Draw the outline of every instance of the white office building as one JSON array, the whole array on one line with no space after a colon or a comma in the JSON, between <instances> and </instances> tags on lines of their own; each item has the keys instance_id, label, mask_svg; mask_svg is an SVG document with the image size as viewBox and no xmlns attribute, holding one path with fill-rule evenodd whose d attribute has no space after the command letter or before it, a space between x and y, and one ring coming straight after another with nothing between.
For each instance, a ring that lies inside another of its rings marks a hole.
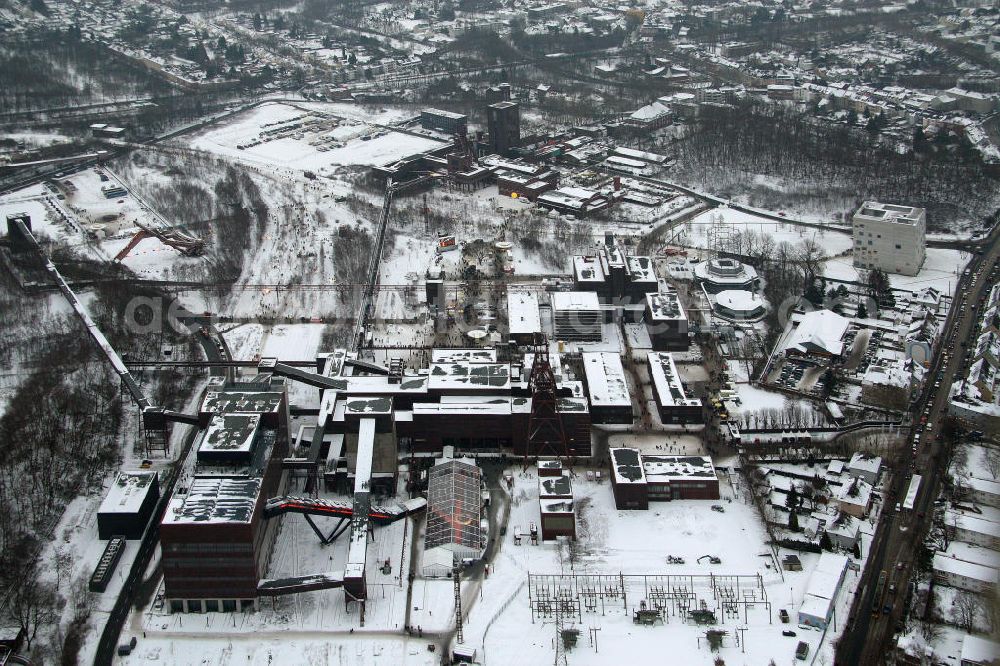
<instances>
[{"instance_id":1,"label":"white office building","mask_svg":"<svg viewBox=\"0 0 1000 666\"><path fill-rule=\"evenodd\" d=\"M926 229L925 210L921 208L868 201L863 204L853 217L853 254L855 267L870 269L880 269L886 272L912 276L918 273L925 259L926 241L925 237Z\"/></svg>"}]
</instances>

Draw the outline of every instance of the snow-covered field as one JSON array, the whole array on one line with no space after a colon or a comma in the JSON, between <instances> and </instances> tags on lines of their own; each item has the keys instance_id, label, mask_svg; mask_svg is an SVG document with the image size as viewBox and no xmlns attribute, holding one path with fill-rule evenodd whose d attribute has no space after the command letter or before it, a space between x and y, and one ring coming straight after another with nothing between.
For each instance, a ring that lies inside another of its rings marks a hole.
<instances>
[{"instance_id":1,"label":"snow-covered field","mask_svg":"<svg viewBox=\"0 0 1000 666\"><path fill-rule=\"evenodd\" d=\"M442 147L446 143L430 138L383 129L379 126L400 119L400 112L366 114L346 105L293 105L275 102L263 104L220 126L203 131L188 143L192 148L213 153L246 163L303 170L312 170L321 173L332 167L351 165L381 165L412 155ZM319 117L323 121L308 128L295 128L290 135L278 135L270 141L261 133ZM257 145L248 145L256 141L263 141ZM320 144L319 138L330 142Z\"/></svg>"},{"instance_id":2,"label":"snow-covered field","mask_svg":"<svg viewBox=\"0 0 1000 666\"><path fill-rule=\"evenodd\" d=\"M960 250L940 248L927 248L925 261L919 273L915 276L907 276L895 274L888 274L890 284L895 288L916 291L932 287L946 294L953 295L955 287L961 274L971 257L968 253ZM858 271L853 265L853 257L849 254L829 259L825 264L824 274L828 277L849 281L858 280Z\"/></svg>"},{"instance_id":3,"label":"snow-covered field","mask_svg":"<svg viewBox=\"0 0 1000 666\"><path fill-rule=\"evenodd\" d=\"M849 234L832 227L827 230L795 225L790 222L781 222L733 209L723 205L704 212L683 225L687 236L684 244L702 249L709 247L708 236L710 227L715 224L723 223L729 225L736 231L751 231L772 236L777 243L786 242L795 245L806 239L814 240L825 250L828 256L836 256L850 250L853 241Z\"/></svg>"}]
</instances>

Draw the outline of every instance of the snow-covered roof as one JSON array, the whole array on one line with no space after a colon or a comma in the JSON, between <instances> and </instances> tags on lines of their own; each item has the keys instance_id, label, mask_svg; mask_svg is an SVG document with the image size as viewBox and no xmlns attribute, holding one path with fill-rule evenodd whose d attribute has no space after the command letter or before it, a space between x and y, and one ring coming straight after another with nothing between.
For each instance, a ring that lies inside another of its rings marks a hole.
<instances>
[{"instance_id":1,"label":"snow-covered roof","mask_svg":"<svg viewBox=\"0 0 1000 666\"><path fill-rule=\"evenodd\" d=\"M603 270L602 264L597 258L592 256L576 255L574 258L574 273L575 279L579 282L587 282L602 283L606 280L606 276Z\"/></svg>"},{"instance_id":2,"label":"snow-covered roof","mask_svg":"<svg viewBox=\"0 0 1000 666\"><path fill-rule=\"evenodd\" d=\"M133 514L139 511L144 501L154 487L158 472L152 471L122 471L117 476L99 508L98 514L120 513Z\"/></svg>"},{"instance_id":3,"label":"snow-covered roof","mask_svg":"<svg viewBox=\"0 0 1000 666\"><path fill-rule=\"evenodd\" d=\"M431 362L439 362L470 361L485 362L497 362L497 354L495 349L470 348L464 349L434 348L431 352Z\"/></svg>"},{"instance_id":4,"label":"snow-covered roof","mask_svg":"<svg viewBox=\"0 0 1000 666\"><path fill-rule=\"evenodd\" d=\"M666 156L650 152L623 147L615 147L613 152L624 157L640 160L656 164L664 164L668 159Z\"/></svg>"},{"instance_id":5,"label":"snow-covered roof","mask_svg":"<svg viewBox=\"0 0 1000 666\"><path fill-rule=\"evenodd\" d=\"M497 390L508 389L511 383L510 368L509 364L489 363L475 363L464 361L432 363L430 371L428 385L431 390L460 389L482 389Z\"/></svg>"},{"instance_id":6,"label":"snow-covered roof","mask_svg":"<svg viewBox=\"0 0 1000 666\"><path fill-rule=\"evenodd\" d=\"M641 459L645 475L648 482L668 482L673 479L715 479L717 475L711 458L706 456L676 456L642 455Z\"/></svg>"},{"instance_id":7,"label":"snow-covered roof","mask_svg":"<svg viewBox=\"0 0 1000 666\"><path fill-rule=\"evenodd\" d=\"M551 303L553 310L558 311L600 311L600 303L596 292L586 291L574 291L572 292L553 292L551 295Z\"/></svg>"},{"instance_id":8,"label":"snow-covered roof","mask_svg":"<svg viewBox=\"0 0 1000 666\"><path fill-rule=\"evenodd\" d=\"M570 514L574 513L574 500L567 498L542 498L539 503L540 505L540 512L544 514Z\"/></svg>"},{"instance_id":9,"label":"snow-covered roof","mask_svg":"<svg viewBox=\"0 0 1000 666\"><path fill-rule=\"evenodd\" d=\"M676 291L672 290L656 293L647 293L646 298L651 320L658 321L686 320L687 318Z\"/></svg>"},{"instance_id":10,"label":"snow-covered roof","mask_svg":"<svg viewBox=\"0 0 1000 666\"><path fill-rule=\"evenodd\" d=\"M657 279L651 258L647 256L635 255L630 255L626 257L626 262L633 283L640 282L648 282L655 286Z\"/></svg>"},{"instance_id":11,"label":"snow-covered roof","mask_svg":"<svg viewBox=\"0 0 1000 666\"><path fill-rule=\"evenodd\" d=\"M662 406L697 406L701 405L700 399L688 397L680 380L672 354L667 352L649 352L647 356L650 375L653 382L658 403Z\"/></svg>"},{"instance_id":12,"label":"snow-covered roof","mask_svg":"<svg viewBox=\"0 0 1000 666\"><path fill-rule=\"evenodd\" d=\"M996 664L1000 658L1000 643L976 636L967 633L963 638L960 659L961 664L982 665Z\"/></svg>"},{"instance_id":13,"label":"snow-covered roof","mask_svg":"<svg viewBox=\"0 0 1000 666\"><path fill-rule=\"evenodd\" d=\"M612 352L586 352L582 354L589 399L592 406L631 406L632 402L620 355Z\"/></svg>"},{"instance_id":14,"label":"snow-covered roof","mask_svg":"<svg viewBox=\"0 0 1000 666\"><path fill-rule=\"evenodd\" d=\"M970 477L964 482L967 487L977 493L989 495L1000 496L1000 483L991 480L974 477Z\"/></svg>"},{"instance_id":15,"label":"snow-covered roof","mask_svg":"<svg viewBox=\"0 0 1000 666\"><path fill-rule=\"evenodd\" d=\"M610 448L611 464L615 482L620 484L647 483L640 455L638 449L625 447Z\"/></svg>"},{"instance_id":16,"label":"snow-covered roof","mask_svg":"<svg viewBox=\"0 0 1000 666\"><path fill-rule=\"evenodd\" d=\"M996 535L1000 529L1000 525L988 519L959 512L958 511L948 510L945 514L945 524L949 526L953 526L964 531L990 536Z\"/></svg>"},{"instance_id":17,"label":"snow-covered roof","mask_svg":"<svg viewBox=\"0 0 1000 666\"><path fill-rule=\"evenodd\" d=\"M848 563L847 556L839 554L823 552L815 568L810 577L806 593L822 599L833 600L838 592Z\"/></svg>"},{"instance_id":18,"label":"snow-covered roof","mask_svg":"<svg viewBox=\"0 0 1000 666\"><path fill-rule=\"evenodd\" d=\"M850 320L830 310L822 309L798 315L793 315L792 322L794 327L785 344L785 351L793 350L803 353L818 352L838 356L843 352L843 337L847 330Z\"/></svg>"},{"instance_id":19,"label":"snow-covered roof","mask_svg":"<svg viewBox=\"0 0 1000 666\"><path fill-rule=\"evenodd\" d=\"M764 308L765 304L764 300L759 296L750 291L744 290L725 290L718 293L715 297L716 303L720 306L732 312L751 313Z\"/></svg>"},{"instance_id":20,"label":"snow-covered roof","mask_svg":"<svg viewBox=\"0 0 1000 666\"><path fill-rule=\"evenodd\" d=\"M860 479L854 479L838 488L835 495L837 500L843 503L866 507L870 505L872 486L866 482Z\"/></svg>"},{"instance_id":21,"label":"snow-covered roof","mask_svg":"<svg viewBox=\"0 0 1000 666\"><path fill-rule=\"evenodd\" d=\"M877 475L881 471L882 459L880 456L875 456L862 452L855 452L849 462L847 466L848 471L854 473L864 472Z\"/></svg>"},{"instance_id":22,"label":"snow-covered roof","mask_svg":"<svg viewBox=\"0 0 1000 666\"><path fill-rule=\"evenodd\" d=\"M995 585L1000 579L1000 571L991 567L950 557L938 551L934 556L932 564L933 571Z\"/></svg>"},{"instance_id":23,"label":"snow-covered roof","mask_svg":"<svg viewBox=\"0 0 1000 666\"><path fill-rule=\"evenodd\" d=\"M185 494L175 494L171 500L163 519L163 524L196 523L249 523L253 513L261 487L261 478L213 478L195 477Z\"/></svg>"},{"instance_id":24,"label":"snow-covered roof","mask_svg":"<svg viewBox=\"0 0 1000 666\"><path fill-rule=\"evenodd\" d=\"M251 453L254 444L256 433L260 423L260 414L231 413L213 416L206 430L198 450L199 456L203 454L224 453Z\"/></svg>"},{"instance_id":25,"label":"snow-covered roof","mask_svg":"<svg viewBox=\"0 0 1000 666\"><path fill-rule=\"evenodd\" d=\"M539 476L538 481L540 498L573 498L572 482L567 471L559 476Z\"/></svg>"},{"instance_id":26,"label":"snow-covered roof","mask_svg":"<svg viewBox=\"0 0 1000 666\"><path fill-rule=\"evenodd\" d=\"M541 323L539 309L538 297L535 292L519 289L514 285L508 287L507 297L509 330L510 335L536 333L541 331Z\"/></svg>"}]
</instances>

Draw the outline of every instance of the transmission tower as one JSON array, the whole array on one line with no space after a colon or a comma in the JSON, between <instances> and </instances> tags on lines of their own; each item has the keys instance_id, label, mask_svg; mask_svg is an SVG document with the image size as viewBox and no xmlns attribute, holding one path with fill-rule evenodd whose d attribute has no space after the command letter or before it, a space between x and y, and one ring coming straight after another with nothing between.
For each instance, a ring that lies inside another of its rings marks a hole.
<instances>
[{"instance_id":1,"label":"transmission tower","mask_svg":"<svg viewBox=\"0 0 1000 666\"><path fill-rule=\"evenodd\" d=\"M529 385L532 395L532 401L525 452L524 468L528 466L528 455L541 456L547 455L569 459L570 454L566 435L558 408L558 398L556 392L556 381L550 365L547 343L544 334L535 334L534 356L529 378Z\"/></svg>"},{"instance_id":2,"label":"transmission tower","mask_svg":"<svg viewBox=\"0 0 1000 666\"><path fill-rule=\"evenodd\" d=\"M563 633L564 629L562 614L562 599L557 599L555 603L555 625L556 629L554 666L568 666L564 643Z\"/></svg>"}]
</instances>

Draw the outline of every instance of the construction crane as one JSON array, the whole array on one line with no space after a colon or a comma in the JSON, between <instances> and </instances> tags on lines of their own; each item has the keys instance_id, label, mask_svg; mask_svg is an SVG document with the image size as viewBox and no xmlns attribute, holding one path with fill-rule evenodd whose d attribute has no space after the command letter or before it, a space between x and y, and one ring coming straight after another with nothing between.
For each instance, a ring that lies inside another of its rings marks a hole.
<instances>
[{"instance_id":1,"label":"construction crane","mask_svg":"<svg viewBox=\"0 0 1000 666\"><path fill-rule=\"evenodd\" d=\"M200 256L203 252L205 243L203 239L175 228L157 228L143 225L137 221L136 225L140 229L129 242L113 259L113 263L119 263L144 239L154 237L163 243L175 249L184 256Z\"/></svg>"}]
</instances>

